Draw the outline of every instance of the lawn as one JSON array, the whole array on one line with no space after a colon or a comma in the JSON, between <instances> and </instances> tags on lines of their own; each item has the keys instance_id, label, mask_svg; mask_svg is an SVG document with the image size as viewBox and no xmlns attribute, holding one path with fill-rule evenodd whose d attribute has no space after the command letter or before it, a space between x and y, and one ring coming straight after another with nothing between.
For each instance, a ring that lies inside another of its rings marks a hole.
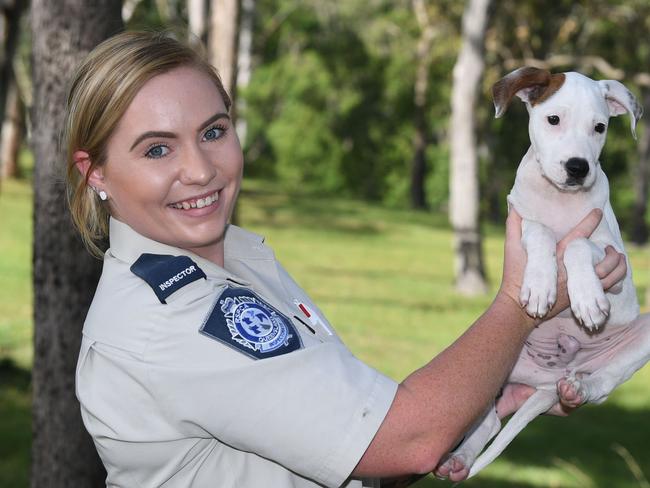
<instances>
[{"instance_id":1,"label":"lawn","mask_svg":"<svg viewBox=\"0 0 650 488\"><path fill-rule=\"evenodd\" d=\"M245 183L238 215L242 225L266 236L276 255L316 301L356 355L398 381L453 341L485 309L492 296L468 299L453 293L451 234L443 216L419 212L387 209L348 199L284 193L267 184L251 181ZM585 407L567 419L543 417L531 424L493 465L465 487L642 487L630 465L636 464L650 477L650 450L646 448L650 432L650 367L646 367L619 389L601 406ZM32 359L31 349L30 232L31 221L30 190L26 183L5 181L0 191L0 282L4 291L0 299L0 487L27 487L29 448L29 370ZM486 228L485 256L493 294L500 275L503 228ZM630 249L639 294L643 298L650 283L650 251L646 249ZM451 485L429 478L419 482L418 487Z\"/></svg>"}]
</instances>

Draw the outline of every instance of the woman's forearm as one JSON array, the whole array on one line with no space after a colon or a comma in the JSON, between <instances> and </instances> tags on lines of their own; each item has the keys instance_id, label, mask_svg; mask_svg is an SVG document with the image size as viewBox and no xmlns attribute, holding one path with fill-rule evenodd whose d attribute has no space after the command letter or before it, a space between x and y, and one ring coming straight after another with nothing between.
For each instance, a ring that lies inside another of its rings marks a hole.
<instances>
[{"instance_id":1,"label":"woman's forearm","mask_svg":"<svg viewBox=\"0 0 650 488\"><path fill-rule=\"evenodd\" d=\"M423 473L433 470L442 456L447 453L476 419L494 399L515 363L524 341L534 326L534 321L508 296L499 294L491 306L462 336L425 366L408 376L400 386L392 406L379 431L355 470L355 475L394 476L409 473Z\"/></svg>"}]
</instances>

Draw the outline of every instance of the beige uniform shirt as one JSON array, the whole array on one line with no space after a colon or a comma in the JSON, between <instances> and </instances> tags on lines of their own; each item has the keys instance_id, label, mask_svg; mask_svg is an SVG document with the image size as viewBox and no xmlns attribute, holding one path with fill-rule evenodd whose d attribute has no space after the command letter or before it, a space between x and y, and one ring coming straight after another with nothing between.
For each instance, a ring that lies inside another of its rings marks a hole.
<instances>
[{"instance_id":1,"label":"beige uniform shirt","mask_svg":"<svg viewBox=\"0 0 650 488\"><path fill-rule=\"evenodd\" d=\"M188 252L147 239L114 218L110 224L110 249L106 252L101 279L85 323L75 383L84 423L108 472L107 487L207 487L222 488L378 486L377 480L357 480L348 478L385 417L395 395L397 384L355 358L336 336L322 314L276 260L261 237L231 225L225 237L225 269Z\"/></svg>"}]
</instances>

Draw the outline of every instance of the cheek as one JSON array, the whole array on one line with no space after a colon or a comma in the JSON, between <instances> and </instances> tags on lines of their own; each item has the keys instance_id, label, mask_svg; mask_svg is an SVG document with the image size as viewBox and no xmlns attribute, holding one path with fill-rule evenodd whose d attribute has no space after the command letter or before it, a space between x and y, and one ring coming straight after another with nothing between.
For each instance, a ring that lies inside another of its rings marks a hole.
<instances>
[{"instance_id":1,"label":"cheek","mask_svg":"<svg viewBox=\"0 0 650 488\"><path fill-rule=\"evenodd\" d=\"M107 178L115 198L116 203L121 207L126 205L145 206L151 204L156 205L165 199L172 185L174 178L162 165L130 161L114 165L113 171L107 173Z\"/></svg>"}]
</instances>

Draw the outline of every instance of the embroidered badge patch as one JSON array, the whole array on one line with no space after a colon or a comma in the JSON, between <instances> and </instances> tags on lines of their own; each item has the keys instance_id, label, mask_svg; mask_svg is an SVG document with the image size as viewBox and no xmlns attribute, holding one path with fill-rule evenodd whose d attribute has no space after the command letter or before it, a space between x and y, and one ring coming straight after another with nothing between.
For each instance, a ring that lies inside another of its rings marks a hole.
<instances>
[{"instance_id":1,"label":"embroidered badge patch","mask_svg":"<svg viewBox=\"0 0 650 488\"><path fill-rule=\"evenodd\" d=\"M144 253L138 259L130 268L132 272L147 282L156 294L161 303L166 304L166 299L172 294L181 288L199 279L206 278L206 274L198 266L192 259L187 256L178 256L150 254Z\"/></svg>"},{"instance_id":2,"label":"embroidered badge patch","mask_svg":"<svg viewBox=\"0 0 650 488\"><path fill-rule=\"evenodd\" d=\"M299 335L288 318L249 289L243 288L226 287L217 300L207 319L201 327L200 332L210 337L228 345L256 359L268 358L288 353L300 349L302 345Z\"/></svg>"}]
</instances>

